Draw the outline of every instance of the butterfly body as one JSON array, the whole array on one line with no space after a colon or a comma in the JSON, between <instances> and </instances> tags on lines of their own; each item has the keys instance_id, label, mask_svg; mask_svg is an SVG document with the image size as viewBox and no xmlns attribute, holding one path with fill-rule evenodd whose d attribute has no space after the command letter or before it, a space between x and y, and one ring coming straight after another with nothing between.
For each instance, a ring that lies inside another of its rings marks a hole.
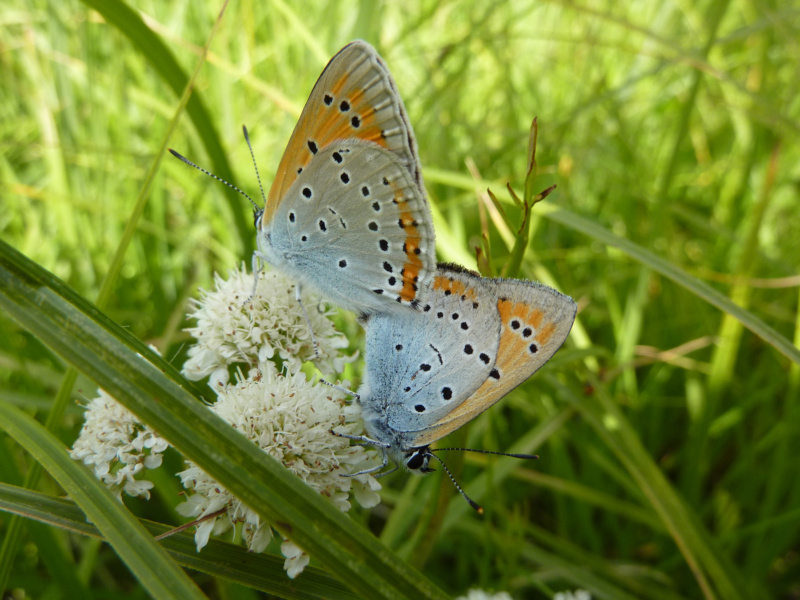
<instances>
[{"instance_id":1,"label":"butterfly body","mask_svg":"<svg viewBox=\"0 0 800 600\"><path fill-rule=\"evenodd\" d=\"M262 212L256 216L258 257L319 292L343 308L367 315L381 312L396 313L417 307L436 267L434 234L413 132L391 75L373 48L364 41L356 41L343 48L328 64L313 89L282 158Z\"/></svg>"},{"instance_id":2,"label":"butterfly body","mask_svg":"<svg viewBox=\"0 0 800 600\"><path fill-rule=\"evenodd\" d=\"M428 467L428 446L456 429L490 407L534 373L557 351L568 335L576 314L576 305L571 299L546 286L530 281L481 278L476 274L449 266L440 266L429 286L426 305L420 312L397 315L377 315L369 319L367 328L365 381L358 393L368 436L387 451L393 461L415 471L425 472Z\"/></svg>"}]
</instances>

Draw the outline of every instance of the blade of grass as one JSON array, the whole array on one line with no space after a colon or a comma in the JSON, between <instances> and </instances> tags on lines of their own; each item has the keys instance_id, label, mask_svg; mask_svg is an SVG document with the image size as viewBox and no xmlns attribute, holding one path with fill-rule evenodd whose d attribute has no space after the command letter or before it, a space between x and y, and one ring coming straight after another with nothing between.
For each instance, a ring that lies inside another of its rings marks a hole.
<instances>
[{"instance_id":1,"label":"blade of grass","mask_svg":"<svg viewBox=\"0 0 800 600\"><path fill-rule=\"evenodd\" d=\"M705 597L709 599L719 597L732 600L750 598L750 589L737 573L727 558L715 545L697 517L679 496L642 445L638 436L602 384L591 374L587 375L596 392L589 398L565 387L561 388L563 396L581 409L582 413L635 480L663 522L691 569Z\"/></svg>"},{"instance_id":2,"label":"blade of grass","mask_svg":"<svg viewBox=\"0 0 800 600\"><path fill-rule=\"evenodd\" d=\"M201 553L197 553L193 535L181 532L164 538L159 542L178 563L189 568L292 600L354 600L358 598L337 580L318 568L308 566L301 577L291 581L287 578L283 566L284 558L273 555L252 553L239 545L212 539ZM74 502L7 484L0 483L0 509L33 520L77 534L103 539L96 526L87 521L85 513ZM139 521L154 538L171 530L170 526L145 520Z\"/></svg>"},{"instance_id":3,"label":"blade of grass","mask_svg":"<svg viewBox=\"0 0 800 600\"><path fill-rule=\"evenodd\" d=\"M131 514L92 473L71 459L63 444L35 420L16 408L6 404L0 404L0 427L37 460L77 503L106 539L148 593L155 598L204 598L204 596L185 573L153 539Z\"/></svg>"},{"instance_id":4,"label":"blade of grass","mask_svg":"<svg viewBox=\"0 0 800 600\"><path fill-rule=\"evenodd\" d=\"M727 297L707 284L634 242L613 234L607 229L571 211L542 202L537 205L537 209L541 215L572 229L576 230L604 244L615 247L635 260L647 266L688 290L725 313L729 314L758 336L796 364L800 364L800 350L787 339L752 313L738 306ZM425 170L426 179L468 190L473 189L475 183L468 178L439 171ZM497 197L510 203L511 199L508 194L498 193ZM434 220L439 232L439 227L434 214Z\"/></svg>"},{"instance_id":5,"label":"blade of grass","mask_svg":"<svg viewBox=\"0 0 800 600\"><path fill-rule=\"evenodd\" d=\"M290 538L358 593L371 598L443 598L443 593L424 577L382 546L371 534L355 523L209 410L192 394L180 374L168 363L72 291L56 278L28 260L5 244L0 242L0 303L12 317L162 435L179 451L196 463L285 536Z\"/></svg>"},{"instance_id":6,"label":"blade of grass","mask_svg":"<svg viewBox=\"0 0 800 600\"><path fill-rule=\"evenodd\" d=\"M152 161L142 184L134 209L127 219L125 228L102 284L96 303L99 308L104 308L117 284L125 255L136 232L149 197L153 181L158 170L170 140L177 127L179 120L192 96L192 90L205 56L219 26L227 4L226 0L208 37L202 55L184 89L179 103L162 139L161 146ZM6 589L21 535L21 524L15 516L9 524L8 533L0 550L0 590ZM60 425L77 376L75 369L69 369L65 375L47 419L45 426L48 431L53 431ZM41 474L41 466L35 463L26 475L25 488L35 488ZM105 7L114 13L114 2ZM123 4L124 10L119 11L121 17L128 10Z\"/></svg>"},{"instance_id":7,"label":"blade of grass","mask_svg":"<svg viewBox=\"0 0 800 600\"><path fill-rule=\"evenodd\" d=\"M52 529L41 524L15 518L12 514L12 518L7 521L6 535L8 536L13 523L19 528L25 525L30 540L37 546L42 557L42 561L50 574L66 588L74 591L77 597L86 598L90 597L90 590L79 575L73 553L66 540L57 538L57 532ZM9 483L15 489L22 489L17 487L23 480L15 460L0 460L0 481ZM17 447L9 437L3 435L2 450L7 453L3 456L12 456L10 446ZM6 581L4 590L8 590L13 587Z\"/></svg>"},{"instance_id":8,"label":"blade of grass","mask_svg":"<svg viewBox=\"0 0 800 600\"><path fill-rule=\"evenodd\" d=\"M574 585L586 589L590 589L601 598L612 598L616 600L634 600L640 597L628 593L624 590L593 573L582 565L577 564L573 561L547 551L534 544L526 544L521 551L526 560L547 568ZM479 537L483 533L479 531L482 525L465 521L459 524L459 528ZM497 544L504 544L507 540L499 539ZM500 536L492 532L495 538Z\"/></svg>"},{"instance_id":9,"label":"blade of grass","mask_svg":"<svg viewBox=\"0 0 800 600\"><path fill-rule=\"evenodd\" d=\"M730 315L759 337L795 363L800 364L800 350L787 339L752 313L740 307L724 295L704 282L694 277L683 270L633 242L615 235L599 225L572 212L541 203L539 209L543 215L563 225L581 232L603 243L617 248L635 260L642 263L693 293L718 309Z\"/></svg>"},{"instance_id":10,"label":"blade of grass","mask_svg":"<svg viewBox=\"0 0 800 600\"><path fill-rule=\"evenodd\" d=\"M652 584L653 579L669 580L662 573L642 565L638 570L642 573L639 577L633 576L626 569L622 569L617 565L611 565L606 561L598 557L596 553L592 553L560 536L555 535L545 529L532 524L523 525L526 536L530 536L536 542L533 546L549 552L554 552L555 556L571 562L602 577L606 580L626 589L640 599L667 600L682 600L684 597L674 592ZM640 577L646 573L646 578Z\"/></svg>"},{"instance_id":11,"label":"blade of grass","mask_svg":"<svg viewBox=\"0 0 800 600\"><path fill-rule=\"evenodd\" d=\"M734 376L737 358L741 352L742 324L726 313L720 323L711 361L711 371L708 381L707 399L695 424L687 447L688 455L698 457L688 469L685 475L687 497L693 502L701 496L706 474L710 467L708 460L700 459L706 455L712 420L719 415L720 406ZM749 307L752 289L747 280L754 272L764 216L771 199L777 173L780 145L775 143L760 193L748 219L748 227L744 237L743 247L733 274L742 278L730 288L729 295L730 302L745 310Z\"/></svg>"},{"instance_id":12,"label":"blade of grass","mask_svg":"<svg viewBox=\"0 0 800 600\"><path fill-rule=\"evenodd\" d=\"M135 50L145 58L177 96L181 97L190 81L168 48L157 35L147 27L136 12L119 0L82 0L85 4L99 13L111 25L115 27L130 40ZM208 154L216 174L227 181L236 181L212 119L199 94L195 89L186 106L186 110ZM227 188L223 190L227 199L237 232L242 244L244 256L249 256L255 249L255 237L251 222L245 218L240 196Z\"/></svg>"},{"instance_id":13,"label":"blade of grass","mask_svg":"<svg viewBox=\"0 0 800 600\"><path fill-rule=\"evenodd\" d=\"M506 451L512 454L527 454L534 453L550 436L563 427L574 414L574 409L567 407L525 434L510 447ZM520 466L519 460L514 458L499 458L490 472L484 471L467 484L463 486L466 493L475 501L481 503L485 501L493 488L506 478L511 477L513 471ZM441 528L443 532L448 530L464 519L464 514L473 509L465 502L452 504Z\"/></svg>"},{"instance_id":14,"label":"blade of grass","mask_svg":"<svg viewBox=\"0 0 800 600\"><path fill-rule=\"evenodd\" d=\"M687 289L713 306L735 318L751 331L795 363L800 364L800 350L787 339L752 313L738 306L727 297L707 284L634 242L613 234L607 229L571 211L545 203L538 203L537 208L541 215L572 229L576 230L604 244L615 247L635 260L647 266L681 286ZM425 170L426 178L465 189L472 189L475 183L464 177L448 175L442 172ZM499 193L498 198L510 203L510 195Z\"/></svg>"}]
</instances>

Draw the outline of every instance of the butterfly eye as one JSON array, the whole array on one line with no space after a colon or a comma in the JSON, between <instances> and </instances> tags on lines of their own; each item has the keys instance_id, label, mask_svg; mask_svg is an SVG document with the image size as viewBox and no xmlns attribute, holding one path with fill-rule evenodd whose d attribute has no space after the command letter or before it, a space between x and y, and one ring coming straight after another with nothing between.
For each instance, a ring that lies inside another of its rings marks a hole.
<instances>
[{"instance_id":1,"label":"butterfly eye","mask_svg":"<svg viewBox=\"0 0 800 600\"><path fill-rule=\"evenodd\" d=\"M254 225L256 229L259 229L261 219L262 219L263 214L263 210L259 209L261 210L258 210L254 211Z\"/></svg>"},{"instance_id":2,"label":"butterfly eye","mask_svg":"<svg viewBox=\"0 0 800 600\"><path fill-rule=\"evenodd\" d=\"M426 454L423 453L421 449L410 456L407 461L406 466L408 469L415 470L419 469L425 466L426 460Z\"/></svg>"}]
</instances>

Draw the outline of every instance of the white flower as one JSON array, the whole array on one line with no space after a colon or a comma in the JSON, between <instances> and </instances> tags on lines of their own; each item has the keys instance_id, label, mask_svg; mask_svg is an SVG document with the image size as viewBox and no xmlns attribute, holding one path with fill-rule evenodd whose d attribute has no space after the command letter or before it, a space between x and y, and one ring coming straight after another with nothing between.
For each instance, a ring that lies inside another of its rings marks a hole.
<instances>
[{"instance_id":1,"label":"white flower","mask_svg":"<svg viewBox=\"0 0 800 600\"><path fill-rule=\"evenodd\" d=\"M281 552L287 558L284 562L284 568L287 572L288 576L293 579L304 570L305 567L309 564L310 558L302 549L289 540L284 540L281 546Z\"/></svg>"},{"instance_id":2,"label":"white flower","mask_svg":"<svg viewBox=\"0 0 800 600\"><path fill-rule=\"evenodd\" d=\"M512 600L512 598L507 592L502 592L494 593L476 589L473 589L468 591L466 595L458 597L454 600Z\"/></svg>"},{"instance_id":3,"label":"white flower","mask_svg":"<svg viewBox=\"0 0 800 600\"><path fill-rule=\"evenodd\" d=\"M209 384L215 389L229 382L229 366L237 366L246 372L255 367L263 373L282 366L290 373L298 372L304 361L313 361L322 373L342 372L344 363L354 360L357 356L347 357L339 352L348 346L348 339L335 329L329 317L334 312L322 309L319 300L305 292L302 297L309 319L308 323L295 297L295 284L277 271L261 271L255 293L251 298L254 277L242 266L240 270L232 271L226 281L216 274L214 291L201 291L201 300L192 300L195 311L188 316L197 320L197 326L187 330L198 342L189 349L189 360L184 364L183 375L192 380L199 380L210 375ZM309 328L309 322L318 343L319 358L315 356Z\"/></svg>"},{"instance_id":4,"label":"white flower","mask_svg":"<svg viewBox=\"0 0 800 600\"><path fill-rule=\"evenodd\" d=\"M327 386L309 383L301 372L284 376L271 370L258 377L247 379L218 390L218 401L209 408L322 495L344 512L350 509L349 495L351 491L362 507L369 508L378 504L380 484L371 475L343 476L379 463L376 450L350 445L349 440L333 435L330 430L335 427L340 433L361 434L362 426L357 405L348 405L337 391ZM205 520L197 529L195 540L199 551L206 543L211 533L219 534L242 522L242 536L250 551L263 551L272 538L270 524L262 521L259 516L193 463L187 460L189 467L179 475L185 488L194 492L176 510L186 517L199 518L224 508L225 514ZM282 549L288 574L293 578L308 564L309 557L296 545L285 540Z\"/></svg>"},{"instance_id":5,"label":"white flower","mask_svg":"<svg viewBox=\"0 0 800 600\"><path fill-rule=\"evenodd\" d=\"M575 590L574 592L568 591L563 592L559 592L554 595L553 600L591 600L591 596L589 592L584 590Z\"/></svg>"},{"instance_id":6,"label":"white flower","mask_svg":"<svg viewBox=\"0 0 800 600\"><path fill-rule=\"evenodd\" d=\"M161 465L163 453L170 445L152 429L138 420L134 414L102 390L99 390L99 396L88 403L85 415L85 422L71 452L72 459L82 460L85 464L93 467L96 476L100 479L120 498L122 490L132 496L141 496L149 500L152 482L136 480L137 475L141 475L145 469L155 469Z\"/></svg>"}]
</instances>

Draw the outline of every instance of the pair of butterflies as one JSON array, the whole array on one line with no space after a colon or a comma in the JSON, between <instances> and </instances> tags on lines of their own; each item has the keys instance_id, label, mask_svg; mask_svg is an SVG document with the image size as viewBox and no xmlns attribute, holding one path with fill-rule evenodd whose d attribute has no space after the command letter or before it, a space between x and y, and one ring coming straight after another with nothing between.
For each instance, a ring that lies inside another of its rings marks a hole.
<instances>
[{"instance_id":1,"label":"pair of butterflies","mask_svg":"<svg viewBox=\"0 0 800 600\"><path fill-rule=\"evenodd\" d=\"M539 369L565 341L576 315L576 305L571 299L548 287L529 281L483 278L456 265L436 265L434 234L413 132L391 74L374 49L366 42L356 41L343 48L328 64L314 87L284 153L263 210L256 211L257 256L343 308L361 314L366 324L366 377L357 397L362 406L367 436L359 439L384 449L383 469L389 458L413 471L426 472L432 453L428 446L485 411Z\"/></svg>"}]
</instances>

